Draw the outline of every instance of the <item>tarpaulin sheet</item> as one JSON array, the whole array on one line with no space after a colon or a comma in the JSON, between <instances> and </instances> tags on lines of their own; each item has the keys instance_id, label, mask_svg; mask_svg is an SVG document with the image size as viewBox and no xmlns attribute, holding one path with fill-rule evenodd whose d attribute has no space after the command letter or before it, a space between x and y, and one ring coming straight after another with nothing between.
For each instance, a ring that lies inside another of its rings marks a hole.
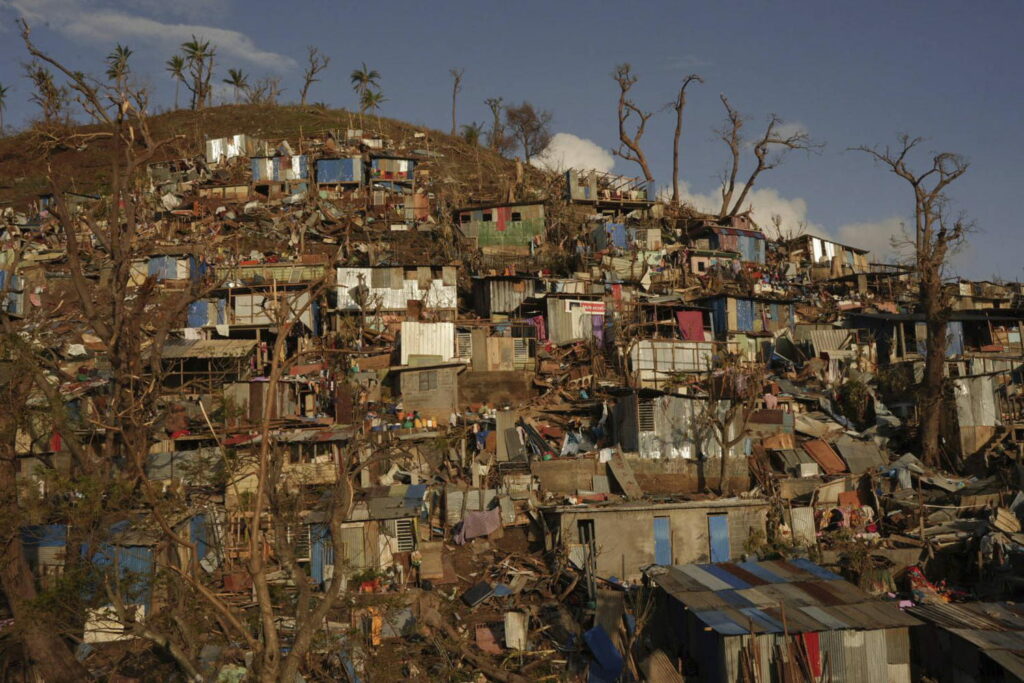
<instances>
[{"instance_id":1,"label":"tarpaulin sheet","mask_svg":"<svg viewBox=\"0 0 1024 683\"><path fill-rule=\"evenodd\" d=\"M618 680L624 666L623 658L608 635L601 626L597 626L584 633L583 638L594 657L589 668L588 683L613 683Z\"/></svg>"},{"instance_id":2,"label":"tarpaulin sheet","mask_svg":"<svg viewBox=\"0 0 1024 683\"><path fill-rule=\"evenodd\" d=\"M703 314L699 311L676 311L676 317L679 329L683 339L691 341L705 341L703 323Z\"/></svg>"},{"instance_id":3,"label":"tarpaulin sheet","mask_svg":"<svg viewBox=\"0 0 1024 683\"><path fill-rule=\"evenodd\" d=\"M466 511L462 523L455 537L456 544L461 545L474 538L482 536L486 536L501 527L500 508L496 507L487 511Z\"/></svg>"}]
</instances>

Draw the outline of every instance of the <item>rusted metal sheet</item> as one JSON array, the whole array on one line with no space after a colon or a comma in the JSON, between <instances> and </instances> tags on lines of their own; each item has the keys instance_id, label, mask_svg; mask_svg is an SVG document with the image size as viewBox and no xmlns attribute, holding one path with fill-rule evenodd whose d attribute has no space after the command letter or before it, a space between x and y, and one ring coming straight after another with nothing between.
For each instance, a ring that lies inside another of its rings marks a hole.
<instances>
[{"instance_id":1,"label":"rusted metal sheet","mask_svg":"<svg viewBox=\"0 0 1024 683\"><path fill-rule=\"evenodd\" d=\"M848 469L843 461L827 442L820 440L809 440L801 445L807 452L819 465L826 474L836 474L844 472Z\"/></svg>"}]
</instances>

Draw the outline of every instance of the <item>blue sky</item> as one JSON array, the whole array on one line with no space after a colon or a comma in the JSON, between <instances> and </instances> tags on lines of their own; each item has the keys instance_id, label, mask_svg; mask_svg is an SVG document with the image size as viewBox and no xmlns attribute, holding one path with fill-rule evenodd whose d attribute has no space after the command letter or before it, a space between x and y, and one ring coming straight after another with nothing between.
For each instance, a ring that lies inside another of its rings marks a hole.
<instances>
[{"instance_id":1,"label":"blue sky","mask_svg":"<svg viewBox=\"0 0 1024 683\"><path fill-rule=\"evenodd\" d=\"M971 3L940 0L891 2L514 2L356 3L322 0L267 2L263 0L0 0L0 82L11 86L6 121L17 124L34 114L20 65L26 58L13 23L20 16L30 20L37 43L77 68L101 73L103 57L117 41L133 47L136 77L153 87L155 105L170 105L174 90L162 64L192 32L216 43L221 71L238 66L254 77L270 74L283 78L284 99L297 98L306 46L316 45L333 59L310 98L338 106L354 106L347 74L363 61L381 73L386 115L446 130L450 124L450 67L465 67L459 122L488 120L484 98L501 95L507 103L527 100L554 113L553 130L583 139L561 137L568 159L610 163L601 150L616 147L614 65L628 60L640 78L633 91L638 105L658 111L673 98L682 76L697 71L707 82L690 90L682 148L685 193L698 205L714 202L726 149L712 131L722 121L721 92L748 117L747 130L754 135L772 111L826 145L821 154L793 154L782 167L761 178L753 194L755 216L764 224L776 212L791 225L805 220L811 230L884 253L890 236L912 209L910 188L860 153L845 151L851 146L892 142L901 131L928 138L921 152L956 151L969 157L972 169L952 189L953 207L976 220L979 230L955 262L955 271L970 277L1022 278L1024 262L1015 203L1024 178L1018 158L1024 149L1021 31L1024 27L1024 3L1014 0ZM671 179L672 112L654 116L643 141L660 187ZM616 159L615 171L639 175L637 166Z\"/></svg>"}]
</instances>

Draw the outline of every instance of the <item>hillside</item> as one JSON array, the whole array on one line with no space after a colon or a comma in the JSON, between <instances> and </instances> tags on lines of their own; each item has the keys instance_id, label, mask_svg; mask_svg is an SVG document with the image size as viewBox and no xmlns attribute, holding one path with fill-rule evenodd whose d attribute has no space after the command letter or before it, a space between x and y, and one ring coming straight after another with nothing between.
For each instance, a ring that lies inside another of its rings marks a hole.
<instances>
[{"instance_id":1,"label":"hillside","mask_svg":"<svg viewBox=\"0 0 1024 683\"><path fill-rule=\"evenodd\" d=\"M167 146L153 161L194 156L202 151L204 140L242 133L272 141L286 140L301 147L301 140L331 130L363 129L366 135L380 134L392 140L397 149L427 151L435 181L443 186L450 205L498 199L516 179L516 163L485 148L469 144L459 137L392 119L350 112L346 110L286 105L277 106L225 105L197 111L180 110L152 116L149 120L154 140L183 136ZM22 208L41 194L49 191L48 167L67 180L68 190L84 193L102 193L108 189L113 149L110 141L103 139L89 143L82 148L46 152L41 149L38 134L32 129L0 140L0 204ZM526 167L525 172L531 184L544 183L545 173ZM103 126L91 125L74 128L69 132L77 134L103 132Z\"/></svg>"}]
</instances>

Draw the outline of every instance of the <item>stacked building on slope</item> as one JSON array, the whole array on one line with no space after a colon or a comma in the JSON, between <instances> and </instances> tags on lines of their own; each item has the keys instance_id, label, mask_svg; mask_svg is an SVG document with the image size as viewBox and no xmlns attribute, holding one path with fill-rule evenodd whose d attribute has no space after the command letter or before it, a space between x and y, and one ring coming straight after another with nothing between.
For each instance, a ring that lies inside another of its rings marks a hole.
<instances>
[{"instance_id":1,"label":"stacked building on slope","mask_svg":"<svg viewBox=\"0 0 1024 683\"><path fill-rule=\"evenodd\" d=\"M440 155L419 138L400 143L351 131L325 131L318 136L268 141L245 135L208 141L195 157L152 164L145 181L154 207L129 277L134 286L182 297L202 282L202 296L183 303L171 337L150 350L161 420L153 425L145 476L176 505L173 526L194 543L205 583L244 602L253 523L285 538L316 592L339 576L353 596L330 617L361 634L339 638L337 648L416 653L436 611L456 622L469 647L499 668L510 650L524 670L536 662L569 678L589 669L592 681L627 675L659 681L702 675L767 681L773 671L823 680L911 680L913 628L944 628L942 614L881 604L900 593L916 604L948 603L962 592L988 601L1010 599L1021 589L1020 460L1024 452L1024 294L1019 283L952 281L942 463L925 463L913 454L914 385L923 367L925 331L913 267L876 263L867 251L812 235L774 239L745 215L724 220L656 202L649 187L632 179L581 171L472 192L436 172ZM55 382L78 431L100 445L103 427L89 419L110 390L109 349L61 303L68 255L48 196L32 212L7 214L0 277L5 311L14 326L46 333L65 375ZM111 525L106 543L145 586L134 598L147 619L170 607L156 575L168 560L167 542L151 518L130 516ZM70 461L55 423L18 437L22 495L43 498ZM31 563L42 583L62 574L71 519L42 518L22 534ZM262 488L261 455L270 451L281 465L273 484L297 502L284 524L252 519L253 499ZM334 549L326 493L345 479L353 486L341 557ZM99 608L82 637L98 649L130 635ZM79 248L103 279L104 245L95 239ZM641 628L660 619L680 626L646 638ZM103 198L74 195L64 205L83 211ZM383 592L399 596L388 609L363 604ZM637 595L661 594L656 618ZM279 557L267 546L267 572L279 571ZM865 644L889 653L872 663ZM997 630L1024 626L1007 616Z\"/></svg>"}]
</instances>

